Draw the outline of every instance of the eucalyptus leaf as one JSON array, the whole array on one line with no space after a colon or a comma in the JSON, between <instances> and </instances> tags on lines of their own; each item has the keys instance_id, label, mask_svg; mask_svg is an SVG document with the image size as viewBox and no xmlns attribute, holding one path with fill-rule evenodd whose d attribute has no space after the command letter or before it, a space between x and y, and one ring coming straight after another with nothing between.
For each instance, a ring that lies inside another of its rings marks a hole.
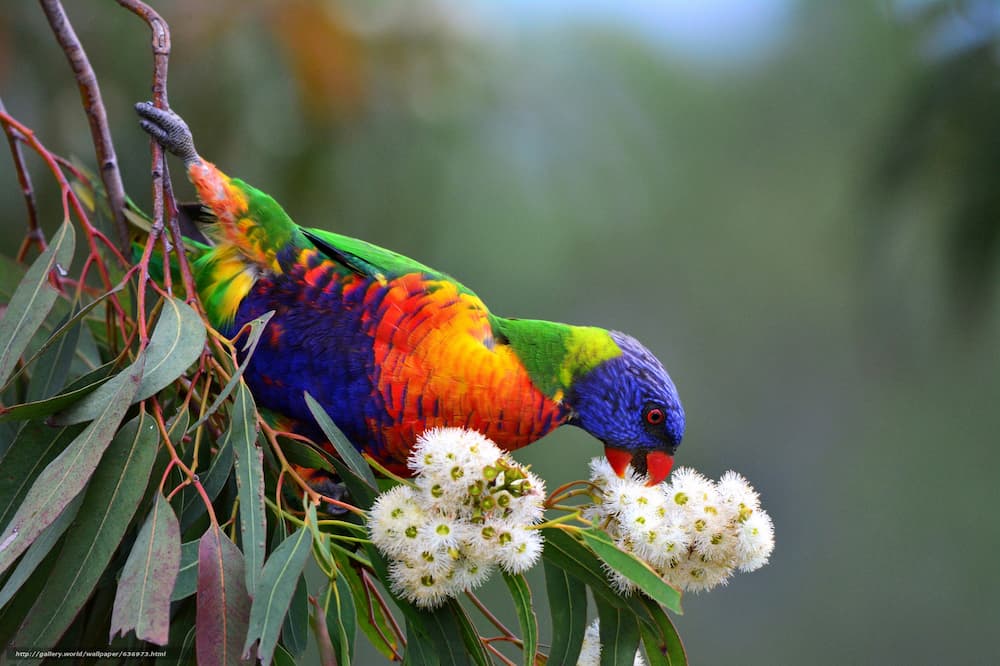
<instances>
[{"instance_id":1,"label":"eucalyptus leaf","mask_svg":"<svg viewBox=\"0 0 1000 666\"><path fill-rule=\"evenodd\" d=\"M176 516L163 495L157 492L154 504L133 545L121 575L111 617L110 636L123 635L134 629L136 637L160 645L166 645L169 637L170 603L180 564L181 551L180 534Z\"/></svg>"},{"instance_id":2,"label":"eucalyptus leaf","mask_svg":"<svg viewBox=\"0 0 1000 666\"><path fill-rule=\"evenodd\" d=\"M633 666L640 639L640 633L638 620L635 615L628 610L610 605L600 598L595 598L600 622L601 666Z\"/></svg>"},{"instance_id":3,"label":"eucalyptus leaf","mask_svg":"<svg viewBox=\"0 0 1000 666\"><path fill-rule=\"evenodd\" d=\"M141 383L131 400L136 401L148 398L167 386L183 374L198 358L204 348L206 333L202 320L194 310L179 298L166 299L146 350ZM92 420L117 389L121 381L117 376L80 402L52 418L53 423L62 425ZM137 360L127 371L131 372L139 361Z\"/></svg>"},{"instance_id":4,"label":"eucalyptus leaf","mask_svg":"<svg viewBox=\"0 0 1000 666\"><path fill-rule=\"evenodd\" d=\"M511 575L505 573L503 577L513 600L516 614L520 625L523 647L524 662L525 666L533 666L538 646L538 627L537 618L532 606L531 590L523 574Z\"/></svg>"},{"instance_id":5,"label":"eucalyptus leaf","mask_svg":"<svg viewBox=\"0 0 1000 666\"><path fill-rule=\"evenodd\" d=\"M252 395L244 382L240 381L234 394L230 417L230 426L227 437L234 453L239 503L239 515L242 545L245 561L246 586L249 591L255 591L264 565L266 542L266 524L264 496L263 453L258 441L257 414Z\"/></svg>"},{"instance_id":6,"label":"eucalyptus leaf","mask_svg":"<svg viewBox=\"0 0 1000 666\"><path fill-rule=\"evenodd\" d=\"M323 432L337 451L346 465L361 479L377 491L377 485L370 467L351 443L330 418L325 409L307 392L305 398L307 406Z\"/></svg>"},{"instance_id":7,"label":"eucalyptus leaf","mask_svg":"<svg viewBox=\"0 0 1000 666\"><path fill-rule=\"evenodd\" d=\"M200 539L199 548L198 581L195 649L198 663L228 666L254 662L252 655L246 659L241 658L241 648L247 636L248 624L251 602L244 585L243 556L239 550L214 522Z\"/></svg>"},{"instance_id":8,"label":"eucalyptus leaf","mask_svg":"<svg viewBox=\"0 0 1000 666\"><path fill-rule=\"evenodd\" d=\"M259 643L257 653L261 662L266 665L270 662L299 577L311 552L312 532L307 526L302 526L280 543L271 554L264 566L254 594L247 634L243 647L243 657L249 656L255 644ZM315 507L311 506L308 519L315 520Z\"/></svg>"},{"instance_id":9,"label":"eucalyptus leaf","mask_svg":"<svg viewBox=\"0 0 1000 666\"><path fill-rule=\"evenodd\" d=\"M49 247L41 253L21 280L11 297L4 316L0 321L0 386L5 385L33 336L43 323L58 297L59 292L51 281L52 271L65 271L72 260L75 247L75 231L67 218L51 240Z\"/></svg>"},{"instance_id":10,"label":"eucalyptus leaf","mask_svg":"<svg viewBox=\"0 0 1000 666\"><path fill-rule=\"evenodd\" d=\"M546 587L553 629L553 637L548 659L553 664L575 664L578 660L587 622L587 600L586 587L579 581L549 559L544 557L543 562L546 581Z\"/></svg>"},{"instance_id":11,"label":"eucalyptus leaf","mask_svg":"<svg viewBox=\"0 0 1000 666\"><path fill-rule=\"evenodd\" d=\"M623 551L614 544L606 534L596 529L588 529L580 533L584 540L607 565L633 582L647 595L674 612L680 614L682 613L680 601L681 595L679 591L668 584L647 564L630 553Z\"/></svg>"},{"instance_id":12,"label":"eucalyptus leaf","mask_svg":"<svg viewBox=\"0 0 1000 666\"><path fill-rule=\"evenodd\" d=\"M34 482L14 516L0 537L0 572L5 571L42 531L55 520L65 507L84 487L91 477L127 410L138 387L142 369L142 355L129 373L124 373L125 379L90 425L81 432L65 450L49 463Z\"/></svg>"},{"instance_id":13,"label":"eucalyptus leaf","mask_svg":"<svg viewBox=\"0 0 1000 666\"><path fill-rule=\"evenodd\" d=\"M90 597L118 547L143 496L156 453L158 435L153 418L143 414L123 425L108 448L104 461L99 465L83 495L83 503L74 524L72 538L65 541L52 575L21 628L16 639L20 645L54 645ZM166 626L168 617L165 613L162 636L139 636L162 645L166 643ZM160 555L160 567L170 559ZM160 584L168 583L164 576Z\"/></svg>"}]
</instances>

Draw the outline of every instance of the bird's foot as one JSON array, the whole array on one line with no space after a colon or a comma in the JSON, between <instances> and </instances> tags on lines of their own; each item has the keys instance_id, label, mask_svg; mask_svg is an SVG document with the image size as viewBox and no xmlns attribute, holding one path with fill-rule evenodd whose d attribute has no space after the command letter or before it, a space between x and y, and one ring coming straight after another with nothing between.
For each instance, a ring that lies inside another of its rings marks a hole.
<instances>
[{"instance_id":1,"label":"bird's foot","mask_svg":"<svg viewBox=\"0 0 1000 666\"><path fill-rule=\"evenodd\" d=\"M193 137L190 130L185 122L179 115L168 109L160 109L154 106L152 102L140 102L135 105L135 109L140 117L140 126L167 151L181 158L187 166L200 161L194 145Z\"/></svg>"}]
</instances>

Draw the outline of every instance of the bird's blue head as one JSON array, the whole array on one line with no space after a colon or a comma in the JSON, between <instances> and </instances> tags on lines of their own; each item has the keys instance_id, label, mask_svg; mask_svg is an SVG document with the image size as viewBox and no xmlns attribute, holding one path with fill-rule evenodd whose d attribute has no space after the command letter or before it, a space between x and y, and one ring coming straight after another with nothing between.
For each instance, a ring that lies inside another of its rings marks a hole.
<instances>
[{"instance_id":1,"label":"bird's blue head","mask_svg":"<svg viewBox=\"0 0 1000 666\"><path fill-rule=\"evenodd\" d=\"M600 363L575 380L567 396L567 402L574 412L569 423L579 426L604 443L607 458L619 476L623 476L629 463L638 473L648 473L650 486L660 482L670 473L675 452L681 441L685 430L685 415L673 383L663 366L649 350L633 338L618 332L610 332L610 336L620 349L622 353Z\"/></svg>"}]
</instances>

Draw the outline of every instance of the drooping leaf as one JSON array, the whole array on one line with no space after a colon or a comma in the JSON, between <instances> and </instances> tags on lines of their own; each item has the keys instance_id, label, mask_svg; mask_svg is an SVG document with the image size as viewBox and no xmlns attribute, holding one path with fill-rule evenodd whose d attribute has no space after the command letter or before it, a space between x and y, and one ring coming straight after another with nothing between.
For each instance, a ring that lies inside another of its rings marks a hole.
<instances>
[{"instance_id":1,"label":"drooping leaf","mask_svg":"<svg viewBox=\"0 0 1000 666\"><path fill-rule=\"evenodd\" d=\"M283 541L273 551L265 564L257 585L251 609L249 626L242 654L249 655L254 645L259 642L257 653L263 665L269 664L298 579L302 572L311 550L312 531L304 525ZM316 520L315 507L310 507L310 520Z\"/></svg>"},{"instance_id":2,"label":"drooping leaf","mask_svg":"<svg viewBox=\"0 0 1000 666\"><path fill-rule=\"evenodd\" d=\"M56 520L40 534L27 550L0 590L0 608L5 606L52 550L66 531L70 526L78 511L83 500L82 496L78 495L64 510Z\"/></svg>"},{"instance_id":3,"label":"drooping leaf","mask_svg":"<svg viewBox=\"0 0 1000 666\"><path fill-rule=\"evenodd\" d=\"M523 646L524 662L525 666L533 666L538 646L538 626L537 619L532 605L531 590L523 574L511 575L504 573L503 578L511 594L521 631Z\"/></svg>"},{"instance_id":4,"label":"drooping leaf","mask_svg":"<svg viewBox=\"0 0 1000 666\"><path fill-rule=\"evenodd\" d=\"M634 597L623 597L610 586L600 561L592 550L559 528L543 528L545 543L543 557L564 570L576 579L590 587L595 596L616 607L632 611L635 615L645 615L645 607Z\"/></svg>"},{"instance_id":5,"label":"drooping leaf","mask_svg":"<svg viewBox=\"0 0 1000 666\"><path fill-rule=\"evenodd\" d=\"M162 310L146 350L145 368L140 386L133 397L134 401L142 400L153 395L181 376L198 358L204 346L206 333L202 320L194 310L179 298L165 299ZM69 409L52 417L53 423L64 424L77 423L92 419L116 390L119 379L115 378ZM136 366L134 362L130 370Z\"/></svg>"},{"instance_id":6,"label":"drooping leaf","mask_svg":"<svg viewBox=\"0 0 1000 666\"><path fill-rule=\"evenodd\" d=\"M137 389L142 370L141 355L138 365L133 367L115 393L94 419L73 441L65 450L49 463L34 482L14 516L0 537L0 572L5 571L42 531L55 520L65 507L83 488L92 475L126 412Z\"/></svg>"},{"instance_id":7,"label":"drooping leaf","mask_svg":"<svg viewBox=\"0 0 1000 666\"><path fill-rule=\"evenodd\" d=\"M435 613L436 617L453 619L468 655L477 666L491 666L491 660L481 640L477 629L459 602L455 599L451 599L443 608L438 609ZM452 663L465 663L466 655L461 655L456 651L450 651L449 657L452 659ZM449 635L450 623L441 622L440 626L444 635ZM537 640L537 626L535 636Z\"/></svg>"},{"instance_id":8,"label":"drooping leaf","mask_svg":"<svg viewBox=\"0 0 1000 666\"><path fill-rule=\"evenodd\" d=\"M553 628L553 636L548 661L553 664L575 664L578 660L587 622L587 598L585 586L547 558L543 562L546 581L546 586Z\"/></svg>"},{"instance_id":9,"label":"drooping leaf","mask_svg":"<svg viewBox=\"0 0 1000 666\"><path fill-rule=\"evenodd\" d=\"M219 443L219 447L212 459L207 472L199 475L202 486L210 500L214 501L225 486L233 467L232 424ZM194 487L187 487L182 490L180 504L183 508L181 515L181 528L184 533L206 510L204 500Z\"/></svg>"},{"instance_id":10,"label":"drooping leaf","mask_svg":"<svg viewBox=\"0 0 1000 666\"><path fill-rule=\"evenodd\" d=\"M6 526L13 514L21 504L32 483L46 466L77 437L82 430L82 426L72 426L56 429L47 427L39 423L28 423L18 433L13 443L0 460L0 526Z\"/></svg>"},{"instance_id":11,"label":"drooping leaf","mask_svg":"<svg viewBox=\"0 0 1000 666\"><path fill-rule=\"evenodd\" d=\"M176 516L169 504L161 494L157 493L153 506L138 535L123 569L112 613L110 636L117 634L125 635L129 630L135 630L136 637L160 645L166 645L168 640L171 596L178 573L181 553L180 533Z\"/></svg>"},{"instance_id":12,"label":"drooping leaf","mask_svg":"<svg viewBox=\"0 0 1000 666\"><path fill-rule=\"evenodd\" d=\"M351 567L347 557L338 553L337 557L338 567L338 591L340 581L345 582L349 588L357 624L372 645L388 660L393 660L395 653L399 648L384 612L379 604L373 601L366 592L364 584L357 572Z\"/></svg>"},{"instance_id":13,"label":"drooping leaf","mask_svg":"<svg viewBox=\"0 0 1000 666\"><path fill-rule=\"evenodd\" d=\"M198 554L200 541L192 541L181 544L181 553L180 564L177 576L171 596L171 601L179 601L195 593L197 589L198 571Z\"/></svg>"},{"instance_id":14,"label":"drooping leaf","mask_svg":"<svg viewBox=\"0 0 1000 666\"><path fill-rule=\"evenodd\" d=\"M0 408L0 421L36 419L56 413L71 407L111 380L111 375L83 385L76 388L69 388L56 395L33 402L27 402Z\"/></svg>"},{"instance_id":15,"label":"drooping leaf","mask_svg":"<svg viewBox=\"0 0 1000 666\"><path fill-rule=\"evenodd\" d=\"M635 615L629 611L606 603L603 599L598 597L595 601L600 622L601 662L601 666L633 666L640 639L639 623Z\"/></svg>"},{"instance_id":16,"label":"drooping leaf","mask_svg":"<svg viewBox=\"0 0 1000 666\"><path fill-rule=\"evenodd\" d=\"M251 604L245 588L242 554L217 525L213 524L200 540L199 551L196 632L196 647L197 663L227 666L252 662L252 657L245 660L241 658L241 649L246 638Z\"/></svg>"},{"instance_id":17,"label":"drooping leaf","mask_svg":"<svg viewBox=\"0 0 1000 666\"><path fill-rule=\"evenodd\" d=\"M610 540L606 534L596 529L588 529L580 532L584 540L607 565L633 582L646 594L675 613L682 614L680 592L667 583L647 564L633 555L621 550Z\"/></svg>"},{"instance_id":18,"label":"drooping leaf","mask_svg":"<svg viewBox=\"0 0 1000 666\"><path fill-rule=\"evenodd\" d=\"M0 607L0 646L5 646L8 650L15 647L12 643L13 636L46 583L58 556L57 552L53 551L49 553L35 569L27 581L23 583L13 597L4 606Z\"/></svg>"},{"instance_id":19,"label":"drooping leaf","mask_svg":"<svg viewBox=\"0 0 1000 666\"><path fill-rule=\"evenodd\" d=\"M336 471L330 461L316 449L306 443L286 438L280 439L281 449L288 461L293 464L312 469L321 469L332 473Z\"/></svg>"},{"instance_id":20,"label":"drooping leaf","mask_svg":"<svg viewBox=\"0 0 1000 666\"><path fill-rule=\"evenodd\" d=\"M298 666L298 662L296 661L295 657L279 644L276 647L272 663L276 666Z\"/></svg>"},{"instance_id":21,"label":"drooping leaf","mask_svg":"<svg viewBox=\"0 0 1000 666\"><path fill-rule=\"evenodd\" d=\"M316 421L326 436L337 451L346 465L362 480L377 491L377 485L370 467L346 437L332 421L324 408L307 392L305 396L306 403Z\"/></svg>"},{"instance_id":22,"label":"drooping leaf","mask_svg":"<svg viewBox=\"0 0 1000 666\"><path fill-rule=\"evenodd\" d=\"M35 351L33 356L25 361L23 370L30 368L32 372L32 379L27 398L29 402L38 401L52 395L62 387L71 367L74 358L99 358L96 348L88 349L85 356L77 347L94 347L94 341L88 330L83 324L84 317L107 298L121 291L127 282L122 282L81 308L75 303L62 319L47 340ZM96 364L92 366L84 366L96 368Z\"/></svg>"},{"instance_id":23,"label":"drooping leaf","mask_svg":"<svg viewBox=\"0 0 1000 666\"><path fill-rule=\"evenodd\" d=\"M354 653L354 644L357 628L356 618L357 614L349 581L342 571L328 591L330 612L327 613L326 621L333 645L342 664L351 663Z\"/></svg>"},{"instance_id":24,"label":"drooping leaf","mask_svg":"<svg viewBox=\"0 0 1000 666\"><path fill-rule=\"evenodd\" d=\"M143 496L155 456L158 435L153 418L143 414L123 425L109 447L103 464L99 465L83 495L83 503L73 526L72 538L65 541L52 575L18 633L17 640L21 645L54 645L87 601L112 558ZM167 641L168 608L164 607L162 633L139 634L140 638L162 645ZM162 568L169 562L168 554L161 551L159 555L162 578L158 584L173 584ZM155 612L146 610L150 616L155 617Z\"/></svg>"},{"instance_id":25,"label":"drooping leaf","mask_svg":"<svg viewBox=\"0 0 1000 666\"><path fill-rule=\"evenodd\" d=\"M255 351L261 336L268 322L274 314L273 310L258 317L243 326L249 327L248 337L242 348L245 356L236 371L216 397L212 404L200 418L189 428L192 432L208 420L221 406L225 400L232 392L238 384L242 384L242 377Z\"/></svg>"},{"instance_id":26,"label":"drooping leaf","mask_svg":"<svg viewBox=\"0 0 1000 666\"><path fill-rule=\"evenodd\" d=\"M240 381L236 390L230 415L230 428L227 438L235 455L235 465L239 502L239 513L242 544L245 561L246 587L254 594L264 563L266 543L266 523L264 503L263 453L258 441L257 414L251 394L245 383Z\"/></svg>"},{"instance_id":27,"label":"drooping leaf","mask_svg":"<svg viewBox=\"0 0 1000 666\"><path fill-rule=\"evenodd\" d=\"M36 356L37 360L32 367L32 375L25 398L27 402L35 402L56 394L65 384L79 338L81 327L79 323L66 327L68 317L61 322L55 338L50 340Z\"/></svg>"},{"instance_id":28,"label":"drooping leaf","mask_svg":"<svg viewBox=\"0 0 1000 666\"><path fill-rule=\"evenodd\" d=\"M50 280L53 271L65 270L72 260L75 246L75 232L68 218L53 237L49 246L35 261L19 283L7 306L6 313L0 321L0 386L6 384L18 361L34 335L46 318L57 298L59 293Z\"/></svg>"},{"instance_id":29,"label":"drooping leaf","mask_svg":"<svg viewBox=\"0 0 1000 666\"><path fill-rule=\"evenodd\" d=\"M653 655L660 655L669 666L687 666L687 655L680 637L672 621L656 602L648 598L642 598L642 602L647 608L651 621L642 625L644 643L652 665L652 660L657 658Z\"/></svg>"},{"instance_id":30,"label":"drooping leaf","mask_svg":"<svg viewBox=\"0 0 1000 666\"><path fill-rule=\"evenodd\" d=\"M307 646L309 617L309 606L307 588L304 576L299 576L292 599L281 630L282 643L291 655L298 657L302 656Z\"/></svg>"}]
</instances>

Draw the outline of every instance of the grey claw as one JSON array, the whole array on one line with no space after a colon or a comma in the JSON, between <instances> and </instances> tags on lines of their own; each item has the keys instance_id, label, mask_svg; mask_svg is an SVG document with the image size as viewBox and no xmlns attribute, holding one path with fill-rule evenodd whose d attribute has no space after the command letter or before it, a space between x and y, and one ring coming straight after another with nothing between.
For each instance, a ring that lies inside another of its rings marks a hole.
<instances>
[{"instance_id":1,"label":"grey claw","mask_svg":"<svg viewBox=\"0 0 1000 666\"><path fill-rule=\"evenodd\" d=\"M141 117L140 126L167 151L183 159L186 165L201 161L194 147L193 137L188 127L181 117L172 111L156 108L152 102L138 102L135 106L136 113Z\"/></svg>"}]
</instances>

